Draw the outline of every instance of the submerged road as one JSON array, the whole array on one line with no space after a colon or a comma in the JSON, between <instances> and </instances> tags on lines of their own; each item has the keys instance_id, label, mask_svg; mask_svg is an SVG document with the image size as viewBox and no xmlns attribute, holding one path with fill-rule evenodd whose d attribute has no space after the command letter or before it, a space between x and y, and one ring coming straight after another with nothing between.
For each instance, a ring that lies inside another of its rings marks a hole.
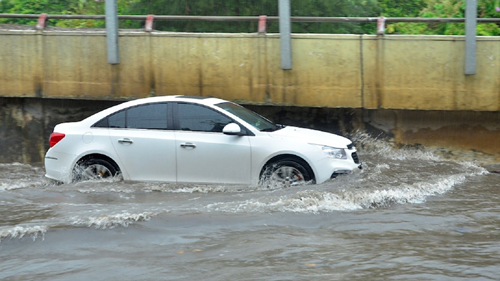
<instances>
[{"instance_id":1,"label":"submerged road","mask_svg":"<svg viewBox=\"0 0 500 281\"><path fill-rule=\"evenodd\" d=\"M44 178L43 166L12 163L0 165L0 280L292 280L498 280L500 269L500 176L469 162L443 159L424 149L394 149L386 143L368 138L357 139L360 156L365 168L361 173L337 178L322 185L289 187L285 189L249 188L226 186L185 185L123 182L119 180L58 185Z\"/></svg>"}]
</instances>

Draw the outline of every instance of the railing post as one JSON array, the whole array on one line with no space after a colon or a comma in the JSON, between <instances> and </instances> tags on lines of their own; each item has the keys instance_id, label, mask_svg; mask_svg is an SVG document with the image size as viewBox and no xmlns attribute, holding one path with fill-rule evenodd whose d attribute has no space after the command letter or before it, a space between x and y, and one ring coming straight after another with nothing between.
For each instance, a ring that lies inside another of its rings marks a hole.
<instances>
[{"instance_id":1,"label":"railing post","mask_svg":"<svg viewBox=\"0 0 500 281\"><path fill-rule=\"evenodd\" d=\"M284 70L292 70L292 57L291 34L291 11L290 0L279 0L279 26L280 30L281 52L281 68Z\"/></svg>"},{"instance_id":2,"label":"railing post","mask_svg":"<svg viewBox=\"0 0 500 281\"><path fill-rule=\"evenodd\" d=\"M118 64L120 63L118 43L118 24L117 7L116 0L105 0L105 10L106 15L105 17L107 40L107 55L109 64Z\"/></svg>"},{"instance_id":3,"label":"railing post","mask_svg":"<svg viewBox=\"0 0 500 281\"><path fill-rule=\"evenodd\" d=\"M385 33L385 26L386 18L384 17L379 17L377 21L377 35L384 35Z\"/></svg>"},{"instance_id":4,"label":"railing post","mask_svg":"<svg viewBox=\"0 0 500 281\"><path fill-rule=\"evenodd\" d=\"M267 15L261 15L259 18L258 33L266 33L267 27Z\"/></svg>"},{"instance_id":5,"label":"railing post","mask_svg":"<svg viewBox=\"0 0 500 281\"><path fill-rule=\"evenodd\" d=\"M43 14L42 13L38 19L38 21L36 27L37 30L42 30L44 29L46 25L47 15L48 14L44 13Z\"/></svg>"},{"instance_id":6,"label":"railing post","mask_svg":"<svg viewBox=\"0 0 500 281\"><path fill-rule=\"evenodd\" d=\"M465 75L476 75L476 37L477 15L477 0L467 0L466 6L465 23L466 44L465 49Z\"/></svg>"},{"instance_id":7,"label":"railing post","mask_svg":"<svg viewBox=\"0 0 500 281\"><path fill-rule=\"evenodd\" d=\"M151 15L151 14L147 16L145 26L145 31L147 32L151 32L153 30L154 20L154 15Z\"/></svg>"}]
</instances>

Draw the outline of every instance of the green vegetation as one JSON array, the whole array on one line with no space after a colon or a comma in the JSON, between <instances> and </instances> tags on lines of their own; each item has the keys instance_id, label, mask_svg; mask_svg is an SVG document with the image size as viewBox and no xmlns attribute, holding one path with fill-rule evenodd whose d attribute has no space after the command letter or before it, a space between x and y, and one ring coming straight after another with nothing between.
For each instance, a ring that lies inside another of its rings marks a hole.
<instances>
[{"instance_id":1,"label":"green vegetation","mask_svg":"<svg viewBox=\"0 0 500 281\"><path fill-rule=\"evenodd\" d=\"M392 17L464 18L465 6L465 0L291 0L292 16L343 17L375 17L379 16ZM278 0L117 0L119 14L142 15L150 14L163 15L196 15L219 16L250 16L267 15L272 16L278 14ZM104 0L0 0L0 13L33 14L104 14ZM155 29L168 31L189 32L256 32L258 22L218 22L196 21L155 21ZM464 34L464 24L454 23L392 23L387 25L387 33L400 34L431 34L460 35ZM297 33L334 33L371 34L375 33L376 25L372 23L293 23L292 32ZM478 18L494 18L500 16L500 0L478 0ZM48 24L52 26L80 28L105 27L104 21L86 20L52 20ZM493 24L479 24L477 29L478 35L488 35L493 36L500 35L500 25ZM0 19L0 23L36 24L36 19ZM128 20L120 22L120 28L141 28L144 22ZM271 23L268 27L268 32L278 32L278 23Z\"/></svg>"},{"instance_id":2,"label":"green vegetation","mask_svg":"<svg viewBox=\"0 0 500 281\"><path fill-rule=\"evenodd\" d=\"M175 0L142 0L131 5L132 14L192 15L225 16L245 16L278 15L278 0L187 0L183 1ZM380 11L376 0L291 0L292 16L316 16L325 17L358 16L363 17L377 15ZM236 32L256 32L258 22L165 22L157 21L155 28L161 30L207 32L213 31ZM293 32L300 33L371 33L373 29L373 24L367 25L352 23L342 24L320 23L294 23L292 27ZM268 28L269 32L278 32L278 23L272 23Z\"/></svg>"},{"instance_id":3,"label":"green vegetation","mask_svg":"<svg viewBox=\"0 0 500 281\"><path fill-rule=\"evenodd\" d=\"M465 18L465 8L466 0L411 0L407 1L403 0L382 0L383 15L387 17L411 17L436 18ZM464 35L465 31L465 23L434 23L430 24L416 23L394 23L387 26L387 33L412 34ZM495 18L500 17L500 0L478 0L478 18ZM490 36L496 36L500 35L500 27L493 22L488 24L478 24L477 31L477 35ZM384 3L391 3L392 7L384 6Z\"/></svg>"}]
</instances>

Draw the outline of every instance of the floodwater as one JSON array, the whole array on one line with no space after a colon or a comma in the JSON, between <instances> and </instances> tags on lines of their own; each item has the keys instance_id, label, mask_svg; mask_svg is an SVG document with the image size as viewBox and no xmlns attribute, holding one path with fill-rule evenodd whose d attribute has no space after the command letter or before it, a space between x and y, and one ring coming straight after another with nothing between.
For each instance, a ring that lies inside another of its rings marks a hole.
<instances>
[{"instance_id":1,"label":"floodwater","mask_svg":"<svg viewBox=\"0 0 500 281\"><path fill-rule=\"evenodd\" d=\"M488 172L475 163L444 159L422 148L416 149L394 149L384 142L362 137L357 140L360 157L365 167L360 173L340 177L321 185L300 186L278 189L224 186L186 185L123 182L118 180L58 185L44 178L42 165L0 164L0 280L287 280L500 280L500 175Z\"/></svg>"}]
</instances>

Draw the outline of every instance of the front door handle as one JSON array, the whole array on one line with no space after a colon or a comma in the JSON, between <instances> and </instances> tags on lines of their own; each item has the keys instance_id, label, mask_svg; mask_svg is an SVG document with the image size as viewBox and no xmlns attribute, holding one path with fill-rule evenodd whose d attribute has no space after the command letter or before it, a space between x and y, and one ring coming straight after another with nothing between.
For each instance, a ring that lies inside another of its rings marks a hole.
<instances>
[{"instance_id":1,"label":"front door handle","mask_svg":"<svg viewBox=\"0 0 500 281\"><path fill-rule=\"evenodd\" d=\"M183 143L179 146L183 147L181 148L192 149L196 148L196 145L192 143Z\"/></svg>"},{"instance_id":2,"label":"front door handle","mask_svg":"<svg viewBox=\"0 0 500 281\"><path fill-rule=\"evenodd\" d=\"M121 139L117 141L121 144L132 144L133 142L133 141L127 138L123 138L125 139Z\"/></svg>"}]
</instances>

